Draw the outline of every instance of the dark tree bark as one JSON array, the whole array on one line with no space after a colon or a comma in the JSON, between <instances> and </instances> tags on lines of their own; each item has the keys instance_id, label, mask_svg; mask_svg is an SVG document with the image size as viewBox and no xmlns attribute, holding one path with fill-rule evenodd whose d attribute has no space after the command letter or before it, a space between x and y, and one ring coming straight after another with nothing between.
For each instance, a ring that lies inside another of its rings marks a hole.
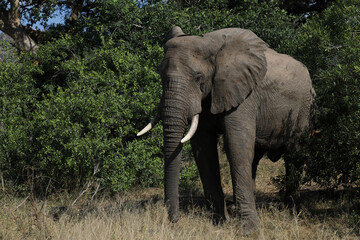
<instances>
[{"instance_id":1,"label":"dark tree bark","mask_svg":"<svg viewBox=\"0 0 360 240\"><path fill-rule=\"evenodd\" d=\"M291 0L280 0L279 3L280 7L284 9L288 12L295 15L313 13L319 13L326 9L333 1L334 0L305 0L301 1Z\"/></svg>"},{"instance_id":2,"label":"dark tree bark","mask_svg":"<svg viewBox=\"0 0 360 240\"><path fill-rule=\"evenodd\" d=\"M60 4L64 4L70 7L71 9L71 14L69 18L71 20L77 20L82 13L85 12L87 13L91 11L96 5L96 1L86 0L67 0L69 1L65 1L58 3Z\"/></svg>"},{"instance_id":3,"label":"dark tree bark","mask_svg":"<svg viewBox=\"0 0 360 240\"><path fill-rule=\"evenodd\" d=\"M23 26L21 23L21 13L28 10L29 6L31 8L41 9L44 7L50 8L54 8L57 6L64 6L68 9L71 9L70 20L77 20L84 12L88 13L92 11L96 5L96 1L92 0L59 0L55 2L49 2L44 0L32 1L24 1L23 5L20 5L20 0L8 0L0 3L0 31L4 32L14 40L14 46L19 50L25 52L33 52L39 48L38 43L39 36L41 36L41 31L35 30L28 26Z\"/></svg>"},{"instance_id":4,"label":"dark tree bark","mask_svg":"<svg viewBox=\"0 0 360 240\"><path fill-rule=\"evenodd\" d=\"M279 7L287 11L288 13L298 15L313 13L319 13L327 8L333 1L334 0L277 0L276 3ZM252 3L245 2L242 0L228 0L228 4L227 4L229 9L232 9L237 7L251 4ZM271 1L269 0L261 0L258 2L264 2L266 3Z\"/></svg>"},{"instance_id":5,"label":"dark tree bark","mask_svg":"<svg viewBox=\"0 0 360 240\"><path fill-rule=\"evenodd\" d=\"M33 52L40 47L37 44L26 31L24 27L21 24L21 20L20 7L19 0L10 0L10 6L9 10L3 9L5 8L0 9L0 30L2 31L14 39L15 47L21 51L28 52Z\"/></svg>"}]
</instances>

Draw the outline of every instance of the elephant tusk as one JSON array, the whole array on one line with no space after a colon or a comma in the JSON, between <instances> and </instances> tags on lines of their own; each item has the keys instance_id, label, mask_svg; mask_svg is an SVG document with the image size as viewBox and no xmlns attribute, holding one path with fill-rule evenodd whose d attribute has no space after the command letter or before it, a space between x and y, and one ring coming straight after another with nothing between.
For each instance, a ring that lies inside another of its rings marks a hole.
<instances>
[{"instance_id":1,"label":"elephant tusk","mask_svg":"<svg viewBox=\"0 0 360 240\"><path fill-rule=\"evenodd\" d=\"M138 133L137 134L138 137L144 134L150 130L159 122L159 118L157 115L149 124Z\"/></svg>"},{"instance_id":2,"label":"elephant tusk","mask_svg":"<svg viewBox=\"0 0 360 240\"><path fill-rule=\"evenodd\" d=\"M181 143L185 143L186 141L190 140L195 133L196 132L199 120L199 114L197 114L193 116L190 128L187 134L181 141Z\"/></svg>"}]
</instances>

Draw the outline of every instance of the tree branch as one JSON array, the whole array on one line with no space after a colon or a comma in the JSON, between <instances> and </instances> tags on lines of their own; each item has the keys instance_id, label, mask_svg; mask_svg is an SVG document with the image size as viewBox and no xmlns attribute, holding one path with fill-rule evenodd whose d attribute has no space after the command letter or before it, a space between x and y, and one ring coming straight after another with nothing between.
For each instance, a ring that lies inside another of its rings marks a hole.
<instances>
[{"instance_id":1,"label":"tree branch","mask_svg":"<svg viewBox=\"0 0 360 240\"><path fill-rule=\"evenodd\" d=\"M71 3L72 2L68 0L64 1L59 0L55 3L58 5L70 5Z\"/></svg>"},{"instance_id":2,"label":"tree branch","mask_svg":"<svg viewBox=\"0 0 360 240\"><path fill-rule=\"evenodd\" d=\"M19 0L10 0L10 8L8 11L1 7L0 16L0 30L2 31L14 39L15 43L15 47L21 51L29 51L34 52L38 47L37 43L27 34L24 28L21 24L21 17Z\"/></svg>"},{"instance_id":3,"label":"tree branch","mask_svg":"<svg viewBox=\"0 0 360 240\"><path fill-rule=\"evenodd\" d=\"M4 31L3 30L5 26L5 23L4 22L1 18L0 16L0 30Z\"/></svg>"},{"instance_id":4,"label":"tree branch","mask_svg":"<svg viewBox=\"0 0 360 240\"><path fill-rule=\"evenodd\" d=\"M4 20L4 19L8 19L8 13L5 8L2 8L1 6L0 11L0 30L4 31L2 30L5 28L5 24L6 24Z\"/></svg>"},{"instance_id":5,"label":"tree branch","mask_svg":"<svg viewBox=\"0 0 360 240\"><path fill-rule=\"evenodd\" d=\"M15 24L16 26L20 26L21 25L20 8L19 0L11 0L10 3L10 7L11 5L9 12L10 14L11 22Z\"/></svg>"},{"instance_id":6,"label":"tree branch","mask_svg":"<svg viewBox=\"0 0 360 240\"><path fill-rule=\"evenodd\" d=\"M76 20L84 12L89 12L97 5L95 0L59 0L48 2L50 1L40 0L25 1L15 0L9 0L1 2L0 6L0 30L2 31L14 39L16 48L17 48L21 51L34 51L38 48L37 41L42 32L33 29L29 26L23 26L21 23L22 11L28 12L32 13L32 9L35 8L35 10L39 9L44 14L43 8L47 10L52 8L65 6L67 9L71 7L71 14L70 19Z\"/></svg>"}]
</instances>

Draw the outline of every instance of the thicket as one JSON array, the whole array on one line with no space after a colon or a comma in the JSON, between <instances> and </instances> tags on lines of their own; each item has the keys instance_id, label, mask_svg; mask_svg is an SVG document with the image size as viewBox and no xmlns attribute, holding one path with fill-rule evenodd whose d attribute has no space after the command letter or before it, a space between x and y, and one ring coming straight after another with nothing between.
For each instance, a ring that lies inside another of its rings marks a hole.
<instances>
[{"instance_id":1,"label":"thicket","mask_svg":"<svg viewBox=\"0 0 360 240\"><path fill-rule=\"evenodd\" d=\"M300 27L293 43L288 43L287 52L303 62L309 68L317 95L317 112L314 135L302 150L290 156L295 160L305 163L305 182L315 182L325 187L335 188L340 186L345 187L359 186L360 172L360 30L360 1L337 1L320 14L313 17Z\"/></svg>"},{"instance_id":2,"label":"thicket","mask_svg":"<svg viewBox=\"0 0 360 240\"><path fill-rule=\"evenodd\" d=\"M263 2L247 1L229 9L226 1L205 1L197 5L183 5L176 1L157 1L145 4L130 0L100 1L90 16L83 16L75 21L67 21L63 24L49 27L39 43L40 48L34 53L9 55L0 61L0 176L12 189L36 191L42 193L57 189L70 191L86 184L115 192L126 190L135 186L157 186L162 184L163 174L162 147L162 128L158 126L144 137L137 138L136 133L155 115L161 92L161 83L157 70L163 54L162 47L171 28L177 24L188 34L199 34L226 27L238 27L250 29L267 42L271 47L294 56L309 67L318 96L318 112L316 129L321 132L313 137L310 144L296 158L306 161L308 179L334 186L339 183L352 183L360 179L359 151L360 125L360 87L359 80L360 38L359 1L340 1L319 14L307 19L292 16L277 6L276 1ZM187 145L181 177L183 182L193 181L198 176Z\"/></svg>"}]
</instances>

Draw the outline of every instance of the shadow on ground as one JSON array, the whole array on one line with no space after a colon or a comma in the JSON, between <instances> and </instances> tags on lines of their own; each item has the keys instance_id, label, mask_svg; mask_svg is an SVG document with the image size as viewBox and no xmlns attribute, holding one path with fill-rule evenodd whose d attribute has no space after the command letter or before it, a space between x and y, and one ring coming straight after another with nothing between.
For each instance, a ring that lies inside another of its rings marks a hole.
<instances>
[{"instance_id":1,"label":"shadow on ground","mask_svg":"<svg viewBox=\"0 0 360 240\"><path fill-rule=\"evenodd\" d=\"M315 216L321 219L328 217L334 217L345 212L360 214L360 188L352 188L354 189L338 190L334 191L328 190L302 190L299 195L300 203L296 208L297 212L301 211L306 213L311 216ZM110 215L119 214L123 211L138 212L145 211L155 205L163 203L163 199L160 194L152 194L145 199L137 200L128 200L120 201L116 199L107 201L107 203L100 207L96 204L88 203L76 207L72 206L65 206L53 207L50 212L54 220L58 220L63 214L76 218L82 218L89 214L105 213ZM257 208L267 209L276 208L282 211L288 210L294 214L294 208L290 208L284 205L278 192L266 193L257 191L256 194L256 202ZM190 212L194 212L194 209L209 209L209 204L205 198L200 196L182 196L180 199L180 209L185 214ZM227 194L226 199L227 209L231 217L235 217L235 207L231 196Z\"/></svg>"}]
</instances>

